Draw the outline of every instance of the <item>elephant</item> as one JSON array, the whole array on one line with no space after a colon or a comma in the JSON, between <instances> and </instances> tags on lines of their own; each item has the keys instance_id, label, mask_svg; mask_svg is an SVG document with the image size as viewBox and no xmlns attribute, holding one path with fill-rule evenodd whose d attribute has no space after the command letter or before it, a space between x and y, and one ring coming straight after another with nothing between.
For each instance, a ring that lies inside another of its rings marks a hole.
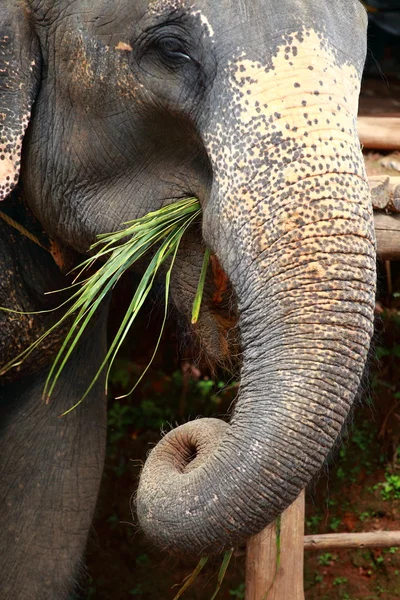
<instances>
[{"instance_id":1,"label":"elephant","mask_svg":"<svg viewBox=\"0 0 400 600\"><path fill-rule=\"evenodd\" d=\"M180 248L171 284L172 302L212 364L225 364L239 356L241 373L240 391L229 424L219 419L196 419L170 431L150 453L140 477L136 505L139 523L149 540L169 552L205 556L238 545L276 518L318 473L340 432L354 401L365 367L373 331L376 250L370 194L356 126L359 89L366 52L367 15L359 0L134 0L2 0L0 14L0 211L36 235L39 246L1 219L0 306L16 312L0 311L3 366L58 320L59 295L45 293L64 288L71 282L70 270L81 261L98 234L118 230L127 222L182 198L197 197L202 209L202 223L192 229ZM106 436L106 402L103 379L99 379L83 403L62 419L58 417L82 396L106 353L108 305L106 300L68 363L48 404L40 400L47 372L66 332L63 327L13 370L2 375L0 465L1 477L0 588L5 599L66 600L75 586L102 476ZM212 253L199 320L193 327L189 319L206 246Z\"/></svg>"}]
</instances>

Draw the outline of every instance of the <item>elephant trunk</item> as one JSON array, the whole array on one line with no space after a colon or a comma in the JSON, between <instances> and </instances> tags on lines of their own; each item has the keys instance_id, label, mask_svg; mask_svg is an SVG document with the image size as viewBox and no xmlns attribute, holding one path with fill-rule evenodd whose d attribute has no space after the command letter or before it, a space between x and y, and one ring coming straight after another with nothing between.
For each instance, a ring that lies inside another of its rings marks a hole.
<instances>
[{"instance_id":1,"label":"elephant trunk","mask_svg":"<svg viewBox=\"0 0 400 600\"><path fill-rule=\"evenodd\" d=\"M359 71L340 63L325 41L310 33L303 53L298 43L294 54L288 41L275 57L274 68L268 70L240 58L231 69L229 82L223 88L232 90L230 103L220 89L223 119L211 126L206 142L213 163L214 179L212 196L204 210L204 236L222 264L237 294L243 359L239 397L230 425L209 418L190 422L168 433L150 454L141 476L137 503L139 522L151 539L168 550L205 555L238 544L270 523L292 502L320 468L340 432L358 388L367 357L373 326L375 279L375 246L369 191L355 127ZM288 94L288 72L276 69L290 52L295 68L294 93ZM328 71L337 85L324 93L314 85L319 79L318 68L325 83Z\"/></svg>"},{"instance_id":2,"label":"elephant trunk","mask_svg":"<svg viewBox=\"0 0 400 600\"><path fill-rule=\"evenodd\" d=\"M203 555L221 551L225 547L234 546L259 531L278 516L297 496L322 465L344 423L360 381L372 331L372 306L369 298L374 287L373 252L369 252L369 261L352 251L329 257L312 253L302 267L285 268L281 277L270 283L268 295L261 292L250 305L246 298L255 283L246 281L247 295L240 294L242 345L244 349L240 393L230 425L215 419L200 419L186 424L168 433L150 454L141 476L138 498L138 515L145 532L158 546L173 551ZM328 236L323 242L329 246L330 240ZM355 235L350 243L357 243Z\"/></svg>"}]
</instances>

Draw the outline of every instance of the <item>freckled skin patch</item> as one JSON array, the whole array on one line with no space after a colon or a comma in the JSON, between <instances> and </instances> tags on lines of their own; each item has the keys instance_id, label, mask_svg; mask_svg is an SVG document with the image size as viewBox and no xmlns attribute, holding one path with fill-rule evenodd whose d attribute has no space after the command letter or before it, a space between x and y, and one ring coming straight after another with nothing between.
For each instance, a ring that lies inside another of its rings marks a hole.
<instances>
[{"instance_id":1,"label":"freckled skin patch","mask_svg":"<svg viewBox=\"0 0 400 600\"><path fill-rule=\"evenodd\" d=\"M131 45L127 43L120 41L115 48L115 50L117 50L131 52L133 49Z\"/></svg>"},{"instance_id":2,"label":"freckled skin patch","mask_svg":"<svg viewBox=\"0 0 400 600\"><path fill-rule=\"evenodd\" d=\"M26 69L33 80L36 63L31 60L28 65L21 65L18 61L18 56L15 52L15 42L11 33L2 34L0 29L0 78L4 81L3 88L3 94L0 98L0 202L12 191L18 181L19 175L22 142L30 117L30 102L34 92L30 88L30 79L21 74Z\"/></svg>"}]
</instances>

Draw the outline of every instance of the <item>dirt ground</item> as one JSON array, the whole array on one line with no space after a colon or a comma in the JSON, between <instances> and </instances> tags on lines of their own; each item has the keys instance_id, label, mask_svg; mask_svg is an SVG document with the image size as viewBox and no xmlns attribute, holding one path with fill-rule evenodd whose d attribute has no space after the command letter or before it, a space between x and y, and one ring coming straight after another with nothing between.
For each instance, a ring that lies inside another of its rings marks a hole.
<instances>
[{"instance_id":1,"label":"dirt ground","mask_svg":"<svg viewBox=\"0 0 400 600\"><path fill-rule=\"evenodd\" d=\"M124 600L135 597L145 600L172 600L179 585L194 569L196 563L187 559L172 558L158 551L145 540L129 510L141 464L149 449L159 439L160 427L168 428L170 423L181 422L190 415L216 416L226 414L237 390L236 380L223 375L212 380L206 369L196 367L187 359L182 368L182 350L172 322L164 335L164 342L149 373L132 398L119 401L111 400L109 406L109 433L106 464L97 511L86 554L86 575L83 579L81 596L90 600ZM336 457L307 493L305 533L374 531L380 529L399 529L400 497L400 264L379 264L379 294L377 308L376 359L362 401L356 411L350 433L345 437ZM394 600L400 597L400 548L305 553L305 580L306 600ZM113 374L113 396L125 391L145 367L152 353L161 322L160 302L156 300L153 309L138 322ZM400 81L384 85L380 77L365 82L360 104L360 114L400 114ZM244 598L244 550L239 548L231 562L218 598L223 600ZM184 597L193 600L210 600L215 588L220 559L215 559L209 563ZM368 151L365 155L368 174L400 174L380 162L388 154ZM391 275L391 290L387 284L387 273Z\"/></svg>"}]
</instances>

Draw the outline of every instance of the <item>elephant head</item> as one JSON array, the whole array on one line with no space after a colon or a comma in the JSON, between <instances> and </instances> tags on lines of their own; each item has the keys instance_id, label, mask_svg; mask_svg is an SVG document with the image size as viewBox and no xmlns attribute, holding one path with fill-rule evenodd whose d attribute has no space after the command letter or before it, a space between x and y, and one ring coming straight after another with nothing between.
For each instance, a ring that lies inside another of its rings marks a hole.
<instances>
[{"instance_id":1,"label":"elephant head","mask_svg":"<svg viewBox=\"0 0 400 600\"><path fill-rule=\"evenodd\" d=\"M193 233L189 251L182 254L173 284L175 301L183 314L189 314L202 257L202 240L211 248L237 299L242 365L240 393L230 424L211 419L193 421L170 432L150 454L140 479L137 502L139 521L149 537L162 547L181 552L212 553L237 543L262 529L291 503L320 468L340 432L359 386L372 336L375 283L375 243L368 185L356 130L359 87L366 50L366 13L358 0L238 0L144 0L113 2L106 0L30 0L25 3L6 2L6 32L0 40L0 58L5 59L0 86L0 190L7 194L18 178L21 143L35 99L32 118L24 140L20 181L26 201L50 235L79 252L86 251L96 235L181 197L197 195L203 208L202 233ZM203 344L217 357L227 351L227 327L206 301L198 327Z\"/></svg>"}]
</instances>

